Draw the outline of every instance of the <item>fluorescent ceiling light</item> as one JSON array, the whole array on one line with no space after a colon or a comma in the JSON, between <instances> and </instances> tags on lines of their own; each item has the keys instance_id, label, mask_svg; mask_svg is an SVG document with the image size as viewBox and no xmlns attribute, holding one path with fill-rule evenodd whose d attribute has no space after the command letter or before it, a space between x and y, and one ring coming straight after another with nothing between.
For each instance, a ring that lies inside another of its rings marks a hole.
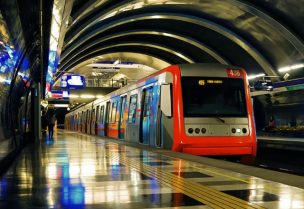
<instances>
[{"instance_id":1,"label":"fluorescent ceiling light","mask_svg":"<svg viewBox=\"0 0 304 209\"><path fill-rule=\"evenodd\" d=\"M155 69L145 65L139 64L125 64L121 63L115 64L115 61L113 64L101 63L92 63L87 65L88 67L92 67L94 70L95 71L120 71L118 70L124 68L129 69L141 69L146 70L155 71Z\"/></svg>"},{"instance_id":2,"label":"fluorescent ceiling light","mask_svg":"<svg viewBox=\"0 0 304 209\"><path fill-rule=\"evenodd\" d=\"M278 69L279 72L287 72L293 70L299 69L304 67L304 66L303 62L302 64L297 64L289 66L283 67Z\"/></svg>"},{"instance_id":3,"label":"fluorescent ceiling light","mask_svg":"<svg viewBox=\"0 0 304 209\"><path fill-rule=\"evenodd\" d=\"M120 60L116 60L113 64L114 65L116 65L120 63Z\"/></svg>"},{"instance_id":4,"label":"fluorescent ceiling light","mask_svg":"<svg viewBox=\"0 0 304 209\"><path fill-rule=\"evenodd\" d=\"M79 98L79 95L70 94L69 97L70 98Z\"/></svg>"},{"instance_id":5,"label":"fluorescent ceiling light","mask_svg":"<svg viewBox=\"0 0 304 209\"><path fill-rule=\"evenodd\" d=\"M54 104L54 107L68 107L70 105L66 104Z\"/></svg>"},{"instance_id":6,"label":"fluorescent ceiling light","mask_svg":"<svg viewBox=\"0 0 304 209\"><path fill-rule=\"evenodd\" d=\"M255 75L250 75L248 76L248 80L252 80L259 77L263 77L266 75L263 73Z\"/></svg>"},{"instance_id":7,"label":"fluorescent ceiling light","mask_svg":"<svg viewBox=\"0 0 304 209\"><path fill-rule=\"evenodd\" d=\"M80 95L81 98L95 98L95 96L93 95Z\"/></svg>"}]
</instances>

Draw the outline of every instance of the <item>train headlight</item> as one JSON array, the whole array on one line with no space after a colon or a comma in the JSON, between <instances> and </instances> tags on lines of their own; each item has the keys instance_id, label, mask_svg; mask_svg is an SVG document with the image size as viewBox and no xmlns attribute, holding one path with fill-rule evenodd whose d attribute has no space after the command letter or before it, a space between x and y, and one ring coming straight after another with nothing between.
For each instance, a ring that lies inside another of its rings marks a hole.
<instances>
[{"instance_id":1,"label":"train headlight","mask_svg":"<svg viewBox=\"0 0 304 209\"><path fill-rule=\"evenodd\" d=\"M233 134L236 133L236 129L234 128L232 128L231 131Z\"/></svg>"},{"instance_id":2,"label":"train headlight","mask_svg":"<svg viewBox=\"0 0 304 209\"><path fill-rule=\"evenodd\" d=\"M242 131L245 135L247 133L247 129L245 128L243 128Z\"/></svg>"},{"instance_id":3,"label":"train headlight","mask_svg":"<svg viewBox=\"0 0 304 209\"><path fill-rule=\"evenodd\" d=\"M201 131L204 135L206 132L206 128L202 128Z\"/></svg>"},{"instance_id":4,"label":"train headlight","mask_svg":"<svg viewBox=\"0 0 304 209\"><path fill-rule=\"evenodd\" d=\"M192 134L193 132L193 128L189 128L188 131L188 133Z\"/></svg>"},{"instance_id":5,"label":"train headlight","mask_svg":"<svg viewBox=\"0 0 304 209\"><path fill-rule=\"evenodd\" d=\"M200 129L198 128L196 128L195 131L196 134L199 134L200 133Z\"/></svg>"}]
</instances>

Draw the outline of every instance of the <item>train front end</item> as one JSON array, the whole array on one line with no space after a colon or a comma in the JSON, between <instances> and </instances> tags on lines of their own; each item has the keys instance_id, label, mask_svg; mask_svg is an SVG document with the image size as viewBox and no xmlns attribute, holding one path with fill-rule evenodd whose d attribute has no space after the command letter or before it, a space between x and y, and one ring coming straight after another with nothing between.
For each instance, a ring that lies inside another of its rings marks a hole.
<instances>
[{"instance_id":1,"label":"train front end","mask_svg":"<svg viewBox=\"0 0 304 209\"><path fill-rule=\"evenodd\" d=\"M254 126L253 112L246 73L243 69L231 66L226 66L214 64L199 65L180 65L181 76L180 79L181 83L179 93L175 94L176 107L176 113L180 114L175 121L175 127L180 129L180 133L175 133L179 139L175 143L175 148L183 152L196 155L214 156L227 155L238 155L244 157L254 158L256 155L256 136Z\"/></svg>"}]
</instances>

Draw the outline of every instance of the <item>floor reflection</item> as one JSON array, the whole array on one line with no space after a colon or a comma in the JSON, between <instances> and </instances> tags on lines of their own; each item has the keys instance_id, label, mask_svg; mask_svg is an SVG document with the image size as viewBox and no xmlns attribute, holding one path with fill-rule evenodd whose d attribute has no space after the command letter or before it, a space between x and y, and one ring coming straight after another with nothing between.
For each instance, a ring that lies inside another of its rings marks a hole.
<instances>
[{"instance_id":1,"label":"floor reflection","mask_svg":"<svg viewBox=\"0 0 304 209\"><path fill-rule=\"evenodd\" d=\"M274 205L280 205L287 202L291 205L303 206L303 190L298 190L293 193L294 189L284 185L284 195L275 195L268 191L257 189L270 182L255 178L249 184L235 180L240 178L241 173L233 179L218 175L223 170L212 173L205 171L203 165L199 171L197 163L194 170L193 163L180 159L175 159L154 153L106 141L81 134L58 132L53 141L47 138L41 143L33 144L27 147L16 164L12 165L8 172L0 180L0 208L74 208L78 209L87 208L117 208L122 209L194 206L203 207L204 204L163 183L163 180L143 172L142 167L148 167L150 172L159 171L167 178L165 172L177 179L183 178L189 181L196 181L200 184L215 187L220 187L224 193L252 202L263 202L270 203L275 201ZM249 185L256 189L248 189ZM134 167L138 162L140 167ZM130 166L133 162L133 167Z\"/></svg>"}]
</instances>

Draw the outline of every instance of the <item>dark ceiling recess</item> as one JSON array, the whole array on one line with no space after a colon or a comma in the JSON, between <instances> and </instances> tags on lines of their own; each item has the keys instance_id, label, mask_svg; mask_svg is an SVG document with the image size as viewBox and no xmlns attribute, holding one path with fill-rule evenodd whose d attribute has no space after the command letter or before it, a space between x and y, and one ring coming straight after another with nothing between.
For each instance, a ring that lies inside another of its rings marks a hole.
<instances>
[{"instance_id":1,"label":"dark ceiling recess","mask_svg":"<svg viewBox=\"0 0 304 209\"><path fill-rule=\"evenodd\" d=\"M304 45L303 41L304 31L302 24L304 17L304 8L300 6L301 1L293 0L288 1L278 0L237 1L233 0L213 1L208 0L198 1L181 0L177 3L173 1L157 1L149 2L134 0L114 0L102 2L93 0L89 1L75 0L71 16L74 22L68 29L65 38L59 68L67 72L73 66L95 56L102 55L107 52L122 52L126 50L130 52L148 50L143 54L158 53L157 57L164 60L170 60L172 64L186 61L176 57L175 51L192 62L210 62L227 63L245 67L250 74L265 72L266 75L275 76L282 80L283 73L277 72L279 68L304 62ZM300 70L290 77L304 77L304 71Z\"/></svg>"}]
</instances>

